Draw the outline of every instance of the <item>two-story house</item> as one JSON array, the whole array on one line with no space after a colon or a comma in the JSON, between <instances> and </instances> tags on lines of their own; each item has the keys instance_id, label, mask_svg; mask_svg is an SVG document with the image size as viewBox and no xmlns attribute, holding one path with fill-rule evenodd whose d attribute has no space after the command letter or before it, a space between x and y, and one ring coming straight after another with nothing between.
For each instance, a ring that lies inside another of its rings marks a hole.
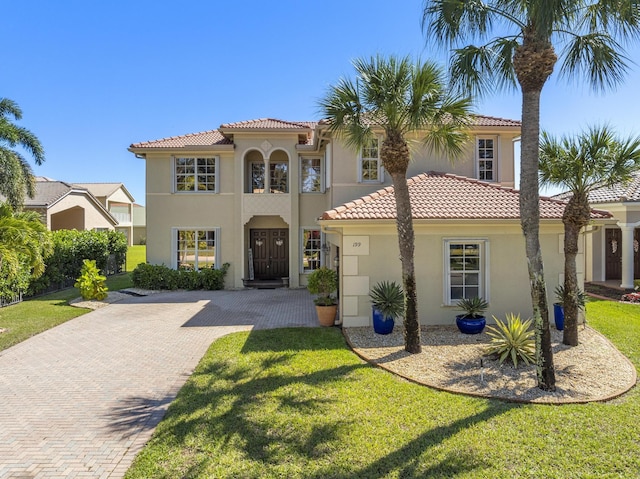
<instances>
[{"instance_id":1,"label":"two-story house","mask_svg":"<svg viewBox=\"0 0 640 479\"><path fill-rule=\"evenodd\" d=\"M370 310L367 293L372 284L383 279L400 280L400 266L395 227L395 212L390 178L385 174L379 155L383 131L362 151L349 150L322 122L291 122L269 118L220 125L216 130L132 144L128 150L146 161L147 262L194 269L231 263L226 286L240 288L256 280L271 285L284 282L292 287L305 286L307 273L322 265L340 268L340 316L346 326L369 324ZM501 316L508 311L520 312L525 318L530 311L528 277L514 181L514 143L520 135L520 121L476 115L471 139L465 158L452 163L448 157L435 155L416 142L409 171L416 229L416 261L420 314L422 323L445 324L453 322L455 304L460 297L480 295L490 300L492 312ZM544 199L541 236L551 291L562 275L562 202ZM450 173L423 175L435 171Z\"/></svg>"},{"instance_id":2,"label":"two-story house","mask_svg":"<svg viewBox=\"0 0 640 479\"><path fill-rule=\"evenodd\" d=\"M123 183L79 183L78 186L85 188L91 192L98 200L102 205L117 221L116 231L123 233L126 237L129 245L133 245L133 211L134 199Z\"/></svg>"}]
</instances>

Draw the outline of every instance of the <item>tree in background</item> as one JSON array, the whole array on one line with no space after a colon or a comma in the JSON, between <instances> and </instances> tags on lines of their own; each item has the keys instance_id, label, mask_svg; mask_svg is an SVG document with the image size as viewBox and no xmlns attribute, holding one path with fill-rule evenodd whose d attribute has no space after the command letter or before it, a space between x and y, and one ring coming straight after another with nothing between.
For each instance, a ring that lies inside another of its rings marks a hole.
<instances>
[{"instance_id":1,"label":"tree in background","mask_svg":"<svg viewBox=\"0 0 640 479\"><path fill-rule=\"evenodd\" d=\"M540 149L540 180L545 185L563 186L569 191L570 197L563 214L565 263L564 268L564 311L565 319L563 337L563 343L572 346L578 346L578 314L580 306L577 278L576 259L580 230L588 225L591 217L588 195L595 188L629 182L640 168L640 137L623 139L616 136L612 130L606 126L590 128L575 137L565 136L559 139L543 132Z\"/></svg>"},{"instance_id":2,"label":"tree in background","mask_svg":"<svg viewBox=\"0 0 640 479\"><path fill-rule=\"evenodd\" d=\"M9 204L0 203L0 297L9 297L26 290L31 280L40 277L45 269L45 259L53 250L50 234L36 212L14 212Z\"/></svg>"},{"instance_id":3,"label":"tree in background","mask_svg":"<svg viewBox=\"0 0 640 479\"><path fill-rule=\"evenodd\" d=\"M369 59L358 59L353 62L357 76L355 82L349 79L341 79L336 86L332 86L320 104L322 113L331 131L336 133L349 146L359 150L378 148L374 131L378 129L384 132L379 154L383 167L392 179L396 204L396 220L402 272L403 288L405 292L405 349L411 353L419 353L421 349L414 262L414 234L410 199L406 176L410 159L408 140L409 135L424 135L423 141L434 150L444 152L455 158L460 155L468 138L466 131L471 103L468 97L453 97L449 95L442 70L432 62L414 64L407 58L375 56Z\"/></svg>"},{"instance_id":4,"label":"tree in background","mask_svg":"<svg viewBox=\"0 0 640 479\"><path fill-rule=\"evenodd\" d=\"M622 47L616 39L635 39L640 33L640 9L634 0L539 0L517 1L495 0L425 0L423 12L423 28L428 37L452 49L450 69L454 85L466 92L485 94L504 87L514 88L519 85L522 95L521 171L520 213L528 263L536 336L536 368L539 387L545 390L555 390L555 377L549 327L547 299L539 237L539 186L538 173L540 129L540 98L542 89L558 61L556 47L560 47L560 73L572 80L585 76L594 88L603 90L620 83L627 69L627 60Z\"/></svg>"},{"instance_id":5,"label":"tree in background","mask_svg":"<svg viewBox=\"0 0 640 479\"><path fill-rule=\"evenodd\" d=\"M35 193L35 179L31 168L27 160L14 147L19 147L27 151L39 166L44 160L44 151L37 137L28 130L13 123L14 120L21 120L22 112L18 105L10 99L2 98L0 102L0 195L4 196L13 209L17 210L23 206L25 194L32 198Z\"/></svg>"}]
</instances>

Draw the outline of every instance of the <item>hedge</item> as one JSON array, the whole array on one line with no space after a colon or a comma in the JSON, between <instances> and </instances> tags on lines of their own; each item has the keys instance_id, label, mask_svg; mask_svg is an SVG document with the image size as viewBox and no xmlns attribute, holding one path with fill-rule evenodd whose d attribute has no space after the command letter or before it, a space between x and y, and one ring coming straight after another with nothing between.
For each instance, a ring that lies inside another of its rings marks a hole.
<instances>
[{"instance_id":1,"label":"hedge","mask_svg":"<svg viewBox=\"0 0 640 479\"><path fill-rule=\"evenodd\" d=\"M224 279L230 266L230 263L224 263L221 269L205 268L198 271L188 270L178 270L172 269L164 265L153 265L146 263L141 263L132 271L132 280L134 287L142 289L153 290L174 290L178 289L195 290L201 289L210 290L220 290L224 288Z\"/></svg>"}]
</instances>

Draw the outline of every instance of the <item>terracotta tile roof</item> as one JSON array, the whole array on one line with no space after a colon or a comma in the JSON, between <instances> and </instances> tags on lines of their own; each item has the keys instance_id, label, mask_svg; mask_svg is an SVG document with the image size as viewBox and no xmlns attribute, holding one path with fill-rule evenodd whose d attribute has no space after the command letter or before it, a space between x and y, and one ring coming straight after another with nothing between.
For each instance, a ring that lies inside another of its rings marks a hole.
<instances>
[{"instance_id":1,"label":"terracotta tile roof","mask_svg":"<svg viewBox=\"0 0 640 479\"><path fill-rule=\"evenodd\" d=\"M311 122L307 121L303 122L293 122L269 118L260 118L262 119L257 119L231 123L222 124L219 129L294 129L292 130L301 129L312 129L316 127L317 122Z\"/></svg>"},{"instance_id":2,"label":"terracotta tile roof","mask_svg":"<svg viewBox=\"0 0 640 479\"><path fill-rule=\"evenodd\" d=\"M158 140L135 143L130 145L130 148L179 148L191 146L233 145L232 141L224 136L216 129L207 131L180 136L164 138Z\"/></svg>"},{"instance_id":3,"label":"terracotta tile roof","mask_svg":"<svg viewBox=\"0 0 640 479\"><path fill-rule=\"evenodd\" d=\"M589 202L593 204L623 202L635 202L640 201L640 172L634 174L632 180L626 184L619 183L610 187L604 186L595 189L590 192L588 196ZM567 200L571 197L571 192L566 192L553 196L554 199Z\"/></svg>"},{"instance_id":4,"label":"terracotta tile roof","mask_svg":"<svg viewBox=\"0 0 640 479\"><path fill-rule=\"evenodd\" d=\"M481 127L513 127L520 128L522 123L518 120L514 120L482 115L474 114L472 116L473 120L471 123L472 126ZM363 115L364 121L369 123L370 126L374 122L368 118L367 119L367 115ZM318 123L322 125L328 124L327 119L324 119Z\"/></svg>"},{"instance_id":5,"label":"terracotta tile roof","mask_svg":"<svg viewBox=\"0 0 640 479\"><path fill-rule=\"evenodd\" d=\"M482 115L473 115L475 121L472 123L474 126L489 127L521 127L521 122L518 120L514 120Z\"/></svg>"},{"instance_id":6,"label":"terracotta tile roof","mask_svg":"<svg viewBox=\"0 0 640 479\"><path fill-rule=\"evenodd\" d=\"M451 174L430 172L410 178L408 182L412 205L412 214L414 219L519 219L519 192L516 190ZM351 220L396 219L395 202L392 185L328 211L322 215L322 220ZM541 219L562 219L565 203L557 200L541 197L540 202ZM608 212L592 210L592 219L599 219L612 217Z\"/></svg>"}]
</instances>

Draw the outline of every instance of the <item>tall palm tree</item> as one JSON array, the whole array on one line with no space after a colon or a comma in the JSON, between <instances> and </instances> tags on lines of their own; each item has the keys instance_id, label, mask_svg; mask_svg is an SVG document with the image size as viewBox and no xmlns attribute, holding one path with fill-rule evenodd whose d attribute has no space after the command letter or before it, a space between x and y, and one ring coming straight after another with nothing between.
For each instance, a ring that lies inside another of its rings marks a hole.
<instances>
[{"instance_id":1,"label":"tall palm tree","mask_svg":"<svg viewBox=\"0 0 640 479\"><path fill-rule=\"evenodd\" d=\"M30 279L40 278L45 269L45 258L53 252L53 244L49 232L36 212L13 212L11 206L5 203L0 203L0 296L5 296L27 288Z\"/></svg>"},{"instance_id":2,"label":"tall palm tree","mask_svg":"<svg viewBox=\"0 0 640 479\"><path fill-rule=\"evenodd\" d=\"M579 305L576 260L580 230L589 224L591 215L588 197L593 188L630 182L634 173L640 169L640 137L621 139L607 126L591 127L576 137L563 136L560 140L543 131L540 149L540 180L545 185L553 185L565 187L571 195L564 212L563 219L565 235L564 240L565 265L564 270L564 301L565 323L562 343L572 346L578 345L578 315Z\"/></svg>"},{"instance_id":3,"label":"tall palm tree","mask_svg":"<svg viewBox=\"0 0 640 479\"><path fill-rule=\"evenodd\" d=\"M521 219L529 271L536 337L536 358L538 386L545 390L555 390L555 381L542 257L539 240L539 196L538 163L540 126L540 97L544 85L552 73L559 59L556 48L560 48L560 73L572 79L585 76L594 88L604 90L621 82L627 67L623 49L616 39L628 40L640 36L640 8L635 0L425 0L423 12L423 29L428 36L444 46L451 47L451 74L456 86L474 93L492 93L499 88L520 88L522 95L522 113L520 203Z\"/></svg>"},{"instance_id":4,"label":"tall palm tree","mask_svg":"<svg viewBox=\"0 0 640 479\"><path fill-rule=\"evenodd\" d=\"M0 193L6 197L6 201L15 209L20 208L24 202L25 194L32 198L35 193L35 179L30 165L21 153L15 150L15 147L20 147L31 155L38 166L44 161L44 151L37 137L27 129L14 124L12 120L21 120L22 112L18 105L12 100L5 98L0 98Z\"/></svg>"},{"instance_id":5,"label":"tall palm tree","mask_svg":"<svg viewBox=\"0 0 640 479\"><path fill-rule=\"evenodd\" d=\"M396 217L405 301L405 349L412 354L421 351L414 263L414 234L409 193L406 176L410 158L409 137L423 135L422 139L432 150L445 152L454 158L462 154L467 139L466 128L472 101L466 97L453 97L448 94L442 70L434 62L414 63L407 57L401 58L393 56L386 58L378 56L367 59L354 60L357 80L341 79L336 86L330 88L325 98L320 101L320 107L330 129L343 139L346 144L360 150L374 138L374 131L384 131L384 137L379 153L384 169L392 178L396 203Z\"/></svg>"}]
</instances>

